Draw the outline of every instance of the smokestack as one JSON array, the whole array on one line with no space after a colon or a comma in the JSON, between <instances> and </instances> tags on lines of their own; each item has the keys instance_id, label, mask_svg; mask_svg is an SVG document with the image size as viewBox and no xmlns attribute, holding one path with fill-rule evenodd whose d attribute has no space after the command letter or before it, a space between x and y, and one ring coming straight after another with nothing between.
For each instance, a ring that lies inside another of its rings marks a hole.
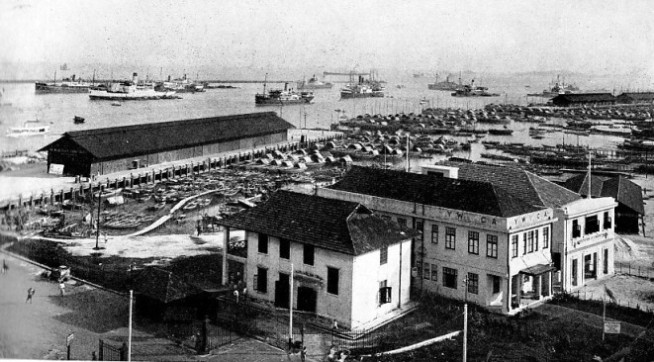
<instances>
[{"instance_id":1,"label":"smokestack","mask_svg":"<svg viewBox=\"0 0 654 362\"><path fill-rule=\"evenodd\" d=\"M138 83L138 74L135 72L134 71L132 78L133 83L136 84Z\"/></svg>"}]
</instances>

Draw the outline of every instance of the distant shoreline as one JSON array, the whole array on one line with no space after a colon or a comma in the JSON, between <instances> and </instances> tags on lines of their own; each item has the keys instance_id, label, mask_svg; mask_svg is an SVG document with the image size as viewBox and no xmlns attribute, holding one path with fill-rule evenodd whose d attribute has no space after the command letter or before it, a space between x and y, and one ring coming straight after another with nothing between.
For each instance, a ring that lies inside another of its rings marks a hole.
<instances>
[{"instance_id":1,"label":"distant shoreline","mask_svg":"<svg viewBox=\"0 0 654 362\"><path fill-rule=\"evenodd\" d=\"M263 82L272 83L293 83L298 81L296 80L266 80L268 81L260 80L203 80L199 83L205 83L203 82L212 83L265 83ZM42 80L34 79L22 80L18 80L0 79L0 83L26 83L45 82L49 82L52 80ZM115 80L101 79L96 79L94 83L117 82L124 81L126 80L113 79ZM86 82L90 81L85 79L84 81ZM58 81L62 81L59 78Z\"/></svg>"}]
</instances>

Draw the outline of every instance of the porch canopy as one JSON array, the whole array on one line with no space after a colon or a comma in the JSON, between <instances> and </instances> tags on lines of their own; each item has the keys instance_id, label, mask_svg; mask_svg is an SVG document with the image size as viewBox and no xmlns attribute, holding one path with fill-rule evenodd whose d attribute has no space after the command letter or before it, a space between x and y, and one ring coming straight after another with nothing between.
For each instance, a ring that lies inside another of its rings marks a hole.
<instances>
[{"instance_id":1,"label":"porch canopy","mask_svg":"<svg viewBox=\"0 0 654 362\"><path fill-rule=\"evenodd\" d=\"M546 264L538 264L536 265L535 265L520 271L519 273L524 274L530 276L538 276L557 269L554 266Z\"/></svg>"}]
</instances>

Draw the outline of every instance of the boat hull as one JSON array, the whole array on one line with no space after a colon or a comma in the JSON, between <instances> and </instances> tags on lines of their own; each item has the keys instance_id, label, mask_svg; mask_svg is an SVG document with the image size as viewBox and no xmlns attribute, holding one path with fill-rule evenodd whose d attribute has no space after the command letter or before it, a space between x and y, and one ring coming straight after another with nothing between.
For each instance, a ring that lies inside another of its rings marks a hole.
<instances>
[{"instance_id":1,"label":"boat hull","mask_svg":"<svg viewBox=\"0 0 654 362\"><path fill-rule=\"evenodd\" d=\"M130 100L151 100L170 99L174 99L178 98L175 92L155 92L157 91L148 92L120 93L116 92L98 91L90 90L89 96L91 100L110 100L114 101L119 100L123 101Z\"/></svg>"},{"instance_id":2,"label":"boat hull","mask_svg":"<svg viewBox=\"0 0 654 362\"><path fill-rule=\"evenodd\" d=\"M345 99L354 98L360 98L379 97L384 97L384 93L383 92L363 93L359 93L341 92L341 98L347 98Z\"/></svg>"},{"instance_id":3,"label":"boat hull","mask_svg":"<svg viewBox=\"0 0 654 362\"><path fill-rule=\"evenodd\" d=\"M39 94L58 93L88 93L91 86L77 86L57 85L42 83L35 83L35 93Z\"/></svg>"}]
</instances>

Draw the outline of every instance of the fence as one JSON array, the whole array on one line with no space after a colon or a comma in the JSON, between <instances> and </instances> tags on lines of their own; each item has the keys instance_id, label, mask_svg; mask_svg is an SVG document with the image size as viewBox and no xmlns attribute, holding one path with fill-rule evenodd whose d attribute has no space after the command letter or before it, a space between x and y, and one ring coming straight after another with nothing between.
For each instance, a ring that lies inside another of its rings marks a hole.
<instances>
[{"instance_id":1,"label":"fence","mask_svg":"<svg viewBox=\"0 0 654 362\"><path fill-rule=\"evenodd\" d=\"M99 350L98 359L101 361L127 361L127 355L128 349L126 344L124 343L119 347L113 346L104 342L105 341L99 338Z\"/></svg>"},{"instance_id":2,"label":"fence","mask_svg":"<svg viewBox=\"0 0 654 362\"><path fill-rule=\"evenodd\" d=\"M553 304L571 306L576 309L600 315L602 314L603 304L606 300L606 305L607 315L610 314L616 319L623 320L638 325L649 322L654 316L654 307L652 306L628 300L623 300L608 297L604 291L600 292L601 294L585 291L575 291L575 292L559 294L552 301Z\"/></svg>"},{"instance_id":3,"label":"fence","mask_svg":"<svg viewBox=\"0 0 654 362\"><path fill-rule=\"evenodd\" d=\"M614 267L616 274L623 274L635 276L650 279L654 279L654 262L651 267L645 266L634 266L630 263L616 263Z\"/></svg>"}]
</instances>

